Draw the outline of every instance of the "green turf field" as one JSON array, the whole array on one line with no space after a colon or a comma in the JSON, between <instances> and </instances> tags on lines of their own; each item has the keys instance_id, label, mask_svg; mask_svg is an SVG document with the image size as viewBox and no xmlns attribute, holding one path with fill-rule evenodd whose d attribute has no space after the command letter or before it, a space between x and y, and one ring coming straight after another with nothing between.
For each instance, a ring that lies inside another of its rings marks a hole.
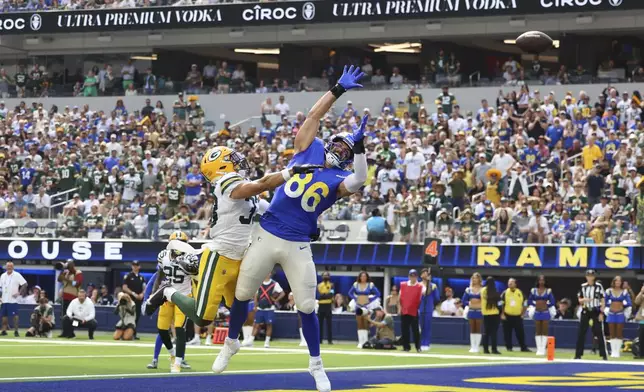
<instances>
[{"instance_id":1,"label":"green turf field","mask_svg":"<svg viewBox=\"0 0 644 392\"><path fill-rule=\"evenodd\" d=\"M115 342L107 335L97 334L96 340L90 342L81 331L76 339L70 340L65 339L19 338L8 337L0 338L0 382L33 380L39 378L43 380L77 378L99 378L165 375L169 372L169 356L164 348L161 353L158 370L149 370L145 367L151 360L155 336L144 334L139 342ZM439 367L460 364L476 365L544 361L531 353L505 352L501 355L469 354L465 346L433 346L430 353L404 353L400 351L358 350L353 343L340 343L332 346L322 345L322 353L326 368L330 370L358 370ZM265 349L260 341L255 347L242 350L231 362L228 373L296 372L304 370L307 365L307 350L292 342L274 341L270 349ZM186 358L192 366L192 370L184 370L184 374L207 374L218 351L219 346L188 346ZM572 359L572 352L562 349L557 358ZM627 355L621 360L630 360Z\"/></svg>"}]
</instances>

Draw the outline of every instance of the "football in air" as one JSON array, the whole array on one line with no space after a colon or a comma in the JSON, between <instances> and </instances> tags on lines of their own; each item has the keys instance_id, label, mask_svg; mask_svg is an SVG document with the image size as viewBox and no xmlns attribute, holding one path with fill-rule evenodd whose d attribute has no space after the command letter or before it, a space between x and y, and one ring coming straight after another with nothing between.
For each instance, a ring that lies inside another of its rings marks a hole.
<instances>
[{"instance_id":1,"label":"football in air","mask_svg":"<svg viewBox=\"0 0 644 392\"><path fill-rule=\"evenodd\" d=\"M553 41L551 37L544 33L539 31L531 31L523 34L519 36L516 40L516 45L523 51L527 53L539 54L547 50L552 47Z\"/></svg>"}]
</instances>

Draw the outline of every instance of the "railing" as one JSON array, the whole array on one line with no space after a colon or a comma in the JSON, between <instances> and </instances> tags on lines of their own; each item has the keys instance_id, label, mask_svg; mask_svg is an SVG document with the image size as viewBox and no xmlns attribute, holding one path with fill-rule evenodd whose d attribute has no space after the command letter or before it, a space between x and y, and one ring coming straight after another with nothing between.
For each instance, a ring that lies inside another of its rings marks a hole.
<instances>
[{"instance_id":1,"label":"railing","mask_svg":"<svg viewBox=\"0 0 644 392\"><path fill-rule=\"evenodd\" d=\"M48 211L48 219L52 219L52 210L57 207L67 204L67 203L69 199L68 195L73 192L77 192L78 188L72 188L72 189L65 191L57 193L51 196L52 203L49 208ZM54 201L58 198L60 201L56 202ZM61 199L64 197L66 198L62 201Z\"/></svg>"},{"instance_id":2,"label":"railing","mask_svg":"<svg viewBox=\"0 0 644 392\"><path fill-rule=\"evenodd\" d=\"M476 79L477 85L480 80L481 76L481 72L479 71L477 71L469 75L470 86L473 87L474 85L474 78L476 75Z\"/></svg>"}]
</instances>

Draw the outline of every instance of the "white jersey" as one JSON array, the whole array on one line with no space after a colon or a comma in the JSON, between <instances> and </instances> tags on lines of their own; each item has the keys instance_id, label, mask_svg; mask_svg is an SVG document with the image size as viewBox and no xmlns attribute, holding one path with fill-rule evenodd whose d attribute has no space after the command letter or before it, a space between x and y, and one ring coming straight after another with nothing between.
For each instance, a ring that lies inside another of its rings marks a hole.
<instances>
[{"instance_id":1,"label":"white jersey","mask_svg":"<svg viewBox=\"0 0 644 392\"><path fill-rule=\"evenodd\" d=\"M219 179L215 184L214 194L215 199L209 224L210 226L211 249L226 257L236 260L241 260L249 243L252 224L259 205L258 198L254 196L248 199L233 199L229 196L236 187L248 181L236 173L229 173Z\"/></svg>"},{"instance_id":2,"label":"white jersey","mask_svg":"<svg viewBox=\"0 0 644 392\"><path fill-rule=\"evenodd\" d=\"M170 259L170 252L172 251L166 249L161 251L158 255L158 261L157 268L164 273L166 281L170 282L173 288L174 288L180 293L184 295L190 295L192 292L192 277L188 275L176 264Z\"/></svg>"}]
</instances>

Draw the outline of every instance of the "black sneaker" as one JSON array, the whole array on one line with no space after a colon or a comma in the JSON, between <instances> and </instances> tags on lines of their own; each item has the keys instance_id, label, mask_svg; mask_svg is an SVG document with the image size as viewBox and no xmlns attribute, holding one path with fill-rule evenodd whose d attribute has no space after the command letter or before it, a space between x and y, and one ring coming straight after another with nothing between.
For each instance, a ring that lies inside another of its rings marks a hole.
<instances>
[{"instance_id":1,"label":"black sneaker","mask_svg":"<svg viewBox=\"0 0 644 392\"><path fill-rule=\"evenodd\" d=\"M492 354L494 354L501 355L501 354L498 350L494 350L493 352L492 350Z\"/></svg>"},{"instance_id":2,"label":"black sneaker","mask_svg":"<svg viewBox=\"0 0 644 392\"><path fill-rule=\"evenodd\" d=\"M15 331L14 334L15 337L20 337L20 335L18 331Z\"/></svg>"},{"instance_id":3,"label":"black sneaker","mask_svg":"<svg viewBox=\"0 0 644 392\"><path fill-rule=\"evenodd\" d=\"M521 352L531 352L531 351L530 349L526 347L527 348L523 348L522 347Z\"/></svg>"},{"instance_id":4,"label":"black sneaker","mask_svg":"<svg viewBox=\"0 0 644 392\"><path fill-rule=\"evenodd\" d=\"M164 290L169 287L171 287L171 283L167 282L160 285L157 291L150 296L146 302L145 311L146 316L152 316L159 307L163 305L166 301L164 294Z\"/></svg>"},{"instance_id":5,"label":"black sneaker","mask_svg":"<svg viewBox=\"0 0 644 392\"><path fill-rule=\"evenodd\" d=\"M7 336L8 335L6 331L2 331L0 334L0 336Z\"/></svg>"}]
</instances>

